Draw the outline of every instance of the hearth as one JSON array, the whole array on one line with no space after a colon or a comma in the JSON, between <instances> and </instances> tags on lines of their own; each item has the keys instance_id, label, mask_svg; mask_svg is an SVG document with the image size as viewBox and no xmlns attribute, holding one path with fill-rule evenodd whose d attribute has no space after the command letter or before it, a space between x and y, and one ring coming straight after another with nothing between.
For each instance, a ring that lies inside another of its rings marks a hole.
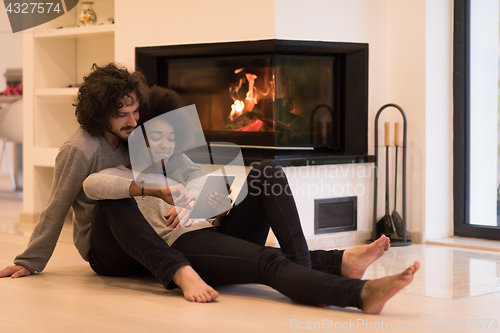
<instances>
[{"instance_id":1,"label":"hearth","mask_svg":"<svg viewBox=\"0 0 500 333\"><path fill-rule=\"evenodd\" d=\"M367 155L368 107L368 45L361 43L318 42L283 40L262 40L258 41L143 47L136 48L136 65L145 75L150 83L171 88L179 92L187 104L195 104L207 142L231 142L240 145L245 153L260 155L264 158L280 156L311 156L315 154L342 155Z\"/></svg>"}]
</instances>

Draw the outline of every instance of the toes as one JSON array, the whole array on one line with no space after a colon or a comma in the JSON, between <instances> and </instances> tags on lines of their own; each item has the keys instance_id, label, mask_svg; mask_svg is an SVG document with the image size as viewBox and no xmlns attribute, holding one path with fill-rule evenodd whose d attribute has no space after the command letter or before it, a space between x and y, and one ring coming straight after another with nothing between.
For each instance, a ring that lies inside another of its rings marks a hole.
<instances>
[{"instance_id":1,"label":"toes","mask_svg":"<svg viewBox=\"0 0 500 333\"><path fill-rule=\"evenodd\" d=\"M406 275L411 275L415 274L418 270L420 266L420 263L417 261L415 261L413 265L407 268L403 273Z\"/></svg>"},{"instance_id":2,"label":"toes","mask_svg":"<svg viewBox=\"0 0 500 333\"><path fill-rule=\"evenodd\" d=\"M212 300L218 299L216 298L220 295L219 294L218 292L214 290L210 290L209 292L211 299Z\"/></svg>"},{"instance_id":3,"label":"toes","mask_svg":"<svg viewBox=\"0 0 500 333\"><path fill-rule=\"evenodd\" d=\"M415 272L418 271L419 267L420 269L420 265L419 261L415 261L413 266L415 269L414 273Z\"/></svg>"}]
</instances>

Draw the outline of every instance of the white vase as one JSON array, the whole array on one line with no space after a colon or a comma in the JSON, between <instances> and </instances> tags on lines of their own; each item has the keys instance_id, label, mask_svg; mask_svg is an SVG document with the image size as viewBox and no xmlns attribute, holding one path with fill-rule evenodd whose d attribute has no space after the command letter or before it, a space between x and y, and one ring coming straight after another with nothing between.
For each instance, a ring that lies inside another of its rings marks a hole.
<instances>
[{"instance_id":1,"label":"white vase","mask_svg":"<svg viewBox=\"0 0 500 333\"><path fill-rule=\"evenodd\" d=\"M79 17L79 24L83 26L95 25L97 20L96 14L95 13L93 9L93 2L83 2L82 5L82 11Z\"/></svg>"}]
</instances>

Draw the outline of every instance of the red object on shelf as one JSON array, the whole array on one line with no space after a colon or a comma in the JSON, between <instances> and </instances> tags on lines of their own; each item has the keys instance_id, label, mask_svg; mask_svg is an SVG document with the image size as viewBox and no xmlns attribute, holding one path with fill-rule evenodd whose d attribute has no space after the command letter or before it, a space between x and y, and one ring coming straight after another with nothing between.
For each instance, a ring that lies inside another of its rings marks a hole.
<instances>
[{"instance_id":1,"label":"red object on shelf","mask_svg":"<svg viewBox=\"0 0 500 333\"><path fill-rule=\"evenodd\" d=\"M23 93L23 87L22 82L18 82L20 83L11 83L9 84L4 92L0 93L0 95L9 96L21 96Z\"/></svg>"}]
</instances>

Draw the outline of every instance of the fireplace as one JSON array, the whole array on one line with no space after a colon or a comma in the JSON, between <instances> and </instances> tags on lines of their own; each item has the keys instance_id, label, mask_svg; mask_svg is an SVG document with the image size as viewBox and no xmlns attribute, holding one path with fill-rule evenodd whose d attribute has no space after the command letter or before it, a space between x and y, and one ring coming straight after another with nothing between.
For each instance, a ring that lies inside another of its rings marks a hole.
<instances>
[{"instance_id":1,"label":"fireplace","mask_svg":"<svg viewBox=\"0 0 500 333\"><path fill-rule=\"evenodd\" d=\"M256 41L148 47L136 47L136 65L145 75L151 85L155 84L173 89L180 93L187 105L195 103L207 142L230 142L238 144L247 155L257 154L260 159L288 156L309 156L324 154L335 156L356 155L367 155L368 92L368 44L358 43L316 42L284 40L262 40Z\"/></svg>"}]
</instances>

